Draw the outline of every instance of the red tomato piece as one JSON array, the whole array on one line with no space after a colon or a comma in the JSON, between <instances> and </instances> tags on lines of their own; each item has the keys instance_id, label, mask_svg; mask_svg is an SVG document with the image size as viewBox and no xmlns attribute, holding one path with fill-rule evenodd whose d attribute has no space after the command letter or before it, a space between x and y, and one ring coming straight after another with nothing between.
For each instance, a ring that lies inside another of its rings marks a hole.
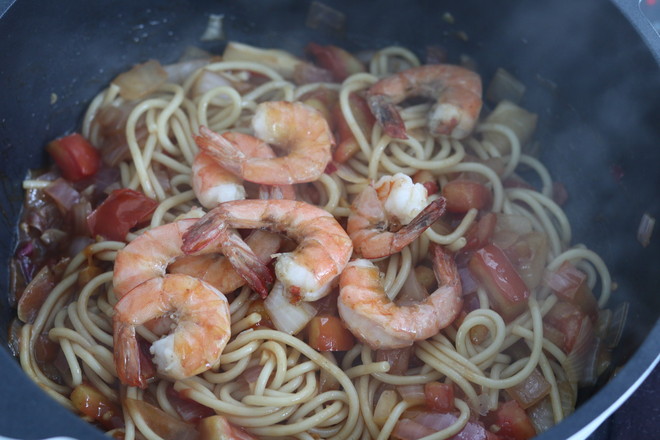
<instances>
[{"instance_id":1,"label":"red tomato piece","mask_svg":"<svg viewBox=\"0 0 660 440\"><path fill-rule=\"evenodd\" d=\"M571 352L577 339L583 320L585 316L578 306L566 301L560 301L544 316L544 321L548 324L561 332L564 336L564 346L560 347L567 353Z\"/></svg>"},{"instance_id":2,"label":"red tomato piece","mask_svg":"<svg viewBox=\"0 0 660 440\"><path fill-rule=\"evenodd\" d=\"M483 284L490 299L493 303L494 308L508 321L512 320L526 309L530 291L504 252L494 244L488 244L475 252L470 261L468 267L477 280Z\"/></svg>"},{"instance_id":3,"label":"red tomato piece","mask_svg":"<svg viewBox=\"0 0 660 440\"><path fill-rule=\"evenodd\" d=\"M318 351L345 351L351 349L354 345L355 341L353 335L344 326L340 318L335 316L328 315L322 316L316 315L310 322L308 326L308 342L311 347Z\"/></svg>"},{"instance_id":4,"label":"red tomato piece","mask_svg":"<svg viewBox=\"0 0 660 440\"><path fill-rule=\"evenodd\" d=\"M364 72L365 68L362 62L346 50L332 45L322 46L315 43L309 43L305 49L315 58L317 64L321 67L331 72L335 81L341 82L349 76L355 73Z\"/></svg>"},{"instance_id":5,"label":"red tomato piece","mask_svg":"<svg viewBox=\"0 0 660 440\"><path fill-rule=\"evenodd\" d=\"M424 385L424 390L427 408L437 412L449 412L454 410L454 390L452 385L446 384L435 381L433 382L429 382Z\"/></svg>"},{"instance_id":6,"label":"red tomato piece","mask_svg":"<svg viewBox=\"0 0 660 440\"><path fill-rule=\"evenodd\" d=\"M496 424L500 428L497 432L498 436L508 439L517 440L524 440L529 439L535 436L536 432L534 427L525 411L514 399L505 403L501 403L496 412Z\"/></svg>"},{"instance_id":7,"label":"red tomato piece","mask_svg":"<svg viewBox=\"0 0 660 440\"><path fill-rule=\"evenodd\" d=\"M121 241L125 239L126 235L132 228L149 220L158 204L155 200L149 198L142 193L131 189L123 188L112 192L87 218L88 225L93 235L99 235L111 240Z\"/></svg>"},{"instance_id":8,"label":"red tomato piece","mask_svg":"<svg viewBox=\"0 0 660 440\"><path fill-rule=\"evenodd\" d=\"M492 195L490 190L482 183L465 179L457 179L449 182L442 187L441 193L447 200L447 211L455 213L467 213L471 208L484 209L492 202Z\"/></svg>"},{"instance_id":9,"label":"red tomato piece","mask_svg":"<svg viewBox=\"0 0 660 440\"><path fill-rule=\"evenodd\" d=\"M49 153L61 170L64 178L70 181L78 181L95 174L98 170L100 166L100 155L97 149L92 146L83 136L77 133L76 133L51 141L46 148Z\"/></svg>"},{"instance_id":10,"label":"red tomato piece","mask_svg":"<svg viewBox=\"0 0 660 440\"><path fill-rule=\"evenodd\" d=\"M467 243L462 250L464 251L477 249L482 247L489 243L492 239L497 221L497 217L495 213L491 212L488 212L468 229L465 236Z\"/></svg>"}]
</instances>

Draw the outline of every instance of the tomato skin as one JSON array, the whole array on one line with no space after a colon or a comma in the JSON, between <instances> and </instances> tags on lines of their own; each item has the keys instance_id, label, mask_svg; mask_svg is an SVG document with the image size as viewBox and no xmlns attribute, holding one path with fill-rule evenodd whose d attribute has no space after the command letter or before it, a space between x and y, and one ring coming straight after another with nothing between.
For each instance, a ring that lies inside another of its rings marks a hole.
<instances>
[{"instance_id":1,"label":"tomato skin","mask_svg":"<svg viewBox=\"0 0 660 440\"><path fill-rule=\"evenodd\" d=\"M467 242L462 250L465 251L478 249L488 244L492 239L495 229L497 221L497 215L492 212L488 212L468 229L465 236Z\"/></svg>"},{"instance_id":2,"label":"tomato skin","mask_svg":"<svg viewBox=\"0 0 660 440\"><path fill-rule=\"evenodd\" d=\"M110 240L123 241L130 229L150 219L158 204L155 200L149 198L142 193L131 189L124 188L122 189L114 190L87 218L88 225L93 235L100 235Z\"/></svg>"},{"instance_id":3,"label":"tomato skin","mask_svg":"<svg viewBox=\"0 0 660 440\"><path fill-rule=\"evenodd\" d=\"M321 316L317 315L312 319L308 325L308 342L311 347L318 351L324 352L327 351L345 351L350 349L354 346L355 340L352 334L344 326L340 318L336 316L327 315Z\"/></svg>"},{"instance_id":4,"label":"tomato skin","mask_svg":"<svg viewBox=\"0 0 660 440\"><path fill-rule=\"evenodd\" d=\"M437 412L449 412L454 410L454 390L452 385L446 384L435 381L433 382L429 382L424 385L424 390L426 401L426 406L430 409Z\"/></svg>"},{"instance_id":5,"label":"tomato skin","mask_svg":"<svg viewBox=\"0 0 660 440\"><path fill-rule=\"evenodd\" d=\"M364 72L365 67L355 56L343 49L332 45L322 46L313 42L306 45L306 52L310 53L315 59L317 64L321 67L331 72L335 81L340 82L355 73Z\"/></svg>"},{"instance_id":6,"label":"tomato skin","mask_svg":"<svg viewBox=\"0 0 660 440\"><path fill-rule=\"evenodd\" d=\"M447 211L455 213L467 213L471 208L480 209L484 209L491 203L492 197L490 190L483 184L475 181L464 179L457 179L449 182L443 186L441 192L447 201Z\"/></svg>"},{"instance_id":7,"label":"tomato skin","mask_svg":"<svg viewBox=\"0 0 660 440\"><path fill-rule=\"evenodd\" d=\"M94 175L98 170L100 166L100 155L97 149L92 146L83 136L77 133L62 137L48 143L46 149L61 170L64 178L70 181L75 182Z\"/></svg>"},{"instance_id":8,"label":"tomato skin","mask_svg":"<svg viewBox=\"0 0 660 440\"><path fill-rule=\"evenodd\" d=\"M488 244L474 253L468 264L470 270L477 280L483 284L490 299L493 303L494 308L508 321L512 320L526 309L530 291L504 252L494 244Z\"/></svg>"},{"instance_id":9,"label":"tomato skin","mask_svg":"<svg viewBox=\"0 0 660 440\"><path fill-rule=\"evenodd\" d=\"M497 434L501 437L514 440L526 440L536 436L536 431L528 416L525 411L514 399L505 403L501 403L496 412L496 423L500 428Z\"/></svg>"},{"instance_id":10,"label":"tomato skin","mask_svg":"<svg viewBox=\"0 0 660 440\"><path fill-rule=\"evenodd\" d=\"M544 318L544 322L558 330L563 334L564 338L563 346L559 346L566 353L570 353L575 345L585 315L578 306L566 301L559 301L549 311Z\"/></svg>"}]
</instances>

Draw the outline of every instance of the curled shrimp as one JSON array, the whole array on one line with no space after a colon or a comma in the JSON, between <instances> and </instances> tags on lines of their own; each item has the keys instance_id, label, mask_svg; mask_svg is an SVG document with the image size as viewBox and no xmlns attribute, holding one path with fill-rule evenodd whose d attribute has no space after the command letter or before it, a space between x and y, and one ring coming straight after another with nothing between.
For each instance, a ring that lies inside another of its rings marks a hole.
<instances>
[{"instance_id":1,"label":"curled shrimp","mask_svg":"<svg viewBox=\"0 0 660 440\"><path fill-rule=\"evenodd\" d=\"M340 292L338 302L339 313L346 327L359 339L374 349L390 349L410 346L416 341L427 339L452 323L462 308L462 293L459 274L452 256L439 245L434 245L432 249L433 255L433 268L439 287L424 300L415 304L401 305L392 302L385 293L381 280L379 270L370 260L360 259L350 262L340 276Z\"/></svg>"},{"instance_id":2,"label":"curled shrimp","mask_svg":"<svg viewBox=\"0 0 660 440\"><path fill-rule=\"evenodd\" d=\"M286 235L298 243L297 249L289 253L281 253L276 256L275 274L293 298L311 301L321 298L329 292L332 283L342 271L349 260L353 249L351 239L333 216L325 210L304 202L288 200L242 200L223 203L209 212L185 233L183 251L189 253L199 252L208 246L217 246L220 242L224 253L232 262L236 270L243 275L251 286L263 296L267 295L270 283L262 277L269 271L265 266L243 249L233 249L231 245L227 244L225 234L228 228L261 228Z\"/></svg>"},{"instance_id":3,"label":"curled shrimp","mask_svg":"<svg viewBox=\"0 0 660 440\"><path fill-rule=\"evenodd\" d=\"M364 258L373 259L388 256L400 251L414 240L445 213L445 198L439 198L428 204L426 188L421 184L414 184L409 176L398 173L393 176L385 176L375 183L366 187L353 201L347 224L347 231L353 242L356 253Z\"/></svg>"},{"instance_id":4,"label":"curled shrimp","mask_svg":"<svg viewBox=\"0 0 660 440\"><path fill-rule=\"evenodd\" d=\"M482 86L480 76L474 72L459 66L440 64L414 67L378 81L368 90L367 101L375 117L389 136L399 139L407 139L404 123L396 109L396 105L411 97L424 97L436 100L428 115L428 127L432 136L446 135L453 138L460 139L467 137L472 131L477 121L482 105Z\"/></svg>"},{"instance_id":5,"label":"curled shrimp","mask_svg":"<svg viewBox=\"0 0 660 440\"><path fill-rule=\"evenodd\" d=\"M113 284L116 297L121 298L137 286L153 278L163 277L168 269L173 272L194 276L209 283L223 292L230 292L245 284L245 280L231 267L226 258L217 255L221 248L211 246L206 248L203 256L186 256L186 261L177 261L185 254L182 250L184 233L199 219L186 219L156 227L143 233L118 252L114 263ZM270 255L278 250L281 243L280 237L265 232L251 234L244 242L236 231L228 231L227 235L235 249L250 250L263 265L270 261Z\"/></svg>"},{"instance_id":6,"label":"curled shrimp","mask_svg":"<svg viewBox=\"0 0 660 440\"><path fill-rule=\"evenodd\" d=\"M201 147L216 158L228 170L247 181L271 185L285 185L315 181L322 175L331 159L331 148L335 142L327 121L319 111L299 102L278 101L259 103L252 119L252 127L256 137L278 148L288 151L287 155L276 157L267 157L244 153L241 138L233 141L225 136L220 136L205 128L200 129L201 136L209 140Z\"/></svg>"},{"instance_id":7,"label":"curled shrimp","mask_svg":"<svg viewBox=\"0 0 660 440\"><path fill-rule=\"evenodd\" d=\"M246 199L246 192L241 176L227 169L210 151L223 142L229 142L238 148L245 157L268 159L274 159L276 155L268 144L253 136L237 132L228 132L220 135L203 126L200 129L200 135L194 138L200 148L200 152L195 157L192 167L192 185L194 193L204 208L211 209L225 201ZM280 198L295 199L295 191L292 185L272 185L260 189L260 198Z\"/></svg>"},{"instance_id":8,"label":"curled shrimp","mask_svg":"<svg viewBox=\"0 0 660 440\"><path fill-rule=\"evenodd\" d=\"M114 334L114 358L118 375L123 384L144 388L148 385L149 375L144 372L149 369L144 366L138 341L136 335L136 327L155 319L165 316L176 321L176 326L171 333L153 343L150 349L159 374L177 380L193 376L209 369L218 363L222 352L230 337L231 319L227 300L223 293L201 280L185 275L175 274L151 279L137 286L119 300L115 306L113 318Z\"/></svg>"}]
</instances>

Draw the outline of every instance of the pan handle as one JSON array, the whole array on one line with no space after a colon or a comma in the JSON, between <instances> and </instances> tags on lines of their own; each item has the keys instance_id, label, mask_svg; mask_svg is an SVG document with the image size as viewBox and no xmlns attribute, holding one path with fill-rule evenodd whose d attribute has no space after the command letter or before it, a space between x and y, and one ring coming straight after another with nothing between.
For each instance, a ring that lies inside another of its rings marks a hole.
<instances>
[{"instance_id":1,"label":"pan handle","mask_svg":"<svg viewBox=\"0 0 660 440\"><path fill-rule=\"evenodd\" d=\"M657 63L660 64L660 2L649 0L611 0L624 15L642 37L653 54Z\"/></svg>"}]
</instances>

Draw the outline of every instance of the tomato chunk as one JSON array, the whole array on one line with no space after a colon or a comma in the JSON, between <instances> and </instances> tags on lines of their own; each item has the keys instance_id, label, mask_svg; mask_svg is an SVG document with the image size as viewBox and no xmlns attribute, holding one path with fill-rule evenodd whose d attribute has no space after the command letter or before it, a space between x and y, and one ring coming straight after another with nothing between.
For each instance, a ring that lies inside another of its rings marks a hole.
<instances>
[{"instance_id":1,"label":"tomato chunk","mask_svg":"<svg viewBox=\"0 0 660 440\"><path fill-rule=\"evenodd\" d=\"M525 310L530 291L505 254L500 248L492 244L489 244L477 250L471 258L468 267L477 280L483 284L490 299L493 303L493 307L509 322Z\"/></svg>"},{"instance_id":2,"label":"tomato chunk","mask_svg":"<svg viewBox=\"0 0 660 440\"><path fill-rule=\"evenodd\" d=\"M111 240L121 241L125 239L126 235L132 228L149 220L158 204L155 200L149 198L142 193L131 189L123 188L112 192L109 197L100 204L87 218L88 225L93 235L99 235Z\"/></svg>"},{"instance_id":3,"label":"tomato chunk","mask_svg":"<svg viewBox=\"0 0 660 440\"><path fill-rule=\"evenodd\" d=\"M331 72L334 80L338 82L342 81L352 74L366 71L362 62L349 52L341 48L332 45L322 46L312 42L307 45L306 50L309 53L315 58L317 64L321 67Z\"/></svg>"},{"instance_id":4,"label":"tomato chunk","mask_svg":"<svg viewBox=\"0 0 660 440\"><path fill-rule=\"evenodd\" d=\"M47 145L46 149L61 170L64 178L70 181L78 181L93 175L98 171L100 164L100 155L97 149L92 146L83 136L77 133L72 134L52 141Z\"/></svg>"},{"instance_id":5,"label":"tomato chunk","mask_svg":"<svg viewBox=\"0 0 660 440\"><path fill-rule=\"evenodd\" d=\"M564 335L564 344L559 346L567 353L571 353L577 339L583 320L585 316L579 308L579 307L571 303L564 301L559 301L544 317L545 322L556 329Z\"/></svg>"},{"instance_id":6,"label":"tomato chunk","mask_svg":"<svg viewBox=\"0 0 660 440\"><path fill-rule=\"evenodd\" d=\"M496 424L500 429L496 432L499 436L507 439L520 440L530 439L536 435L535 429L524 409L514 400L503 403L501 403L496 412Z\"/></svg>"},{"instance_id":7,"label":"tomato chunk","mask_svg":"<svg viewBox=\"0 0 660 440\"><path fill-rule=\"evenodd\" d=\"M309 345L313 348L319 351L345 351L351 349L355 342L353 335L344 326L340 318L335 316L328 315L322 316L317 315L309 322L308 331Z\"/></svg>"},{"instance_id":8,"label":"tomato chunk","mask_svg":"<svg viewBox=\"0 0 660 440\"><path fill-rule=\"evenodd\" d=\"M433 382L429 382L424 385L424 390L426 401L426 406L430 409L437 412L449 412L454 410L454 390L452 385L451 385L435 381Z\"/></svg>"},{"instance_id":9,"label":"tomato chunk","mask_svg":"<svg viewBox=\"0 0 660 440\"><path fill-rule=\"evenodd\" d=\"M124 423L121 410L118 405L113 402L96 389L90 385L84 383L75 387L70 396L73 406L81 413L97 422L103 427L108 430L124 427Z\"/></svg>"},{"instance_id":10,"label":"tomato chunk","mask_svg":"<svg viewBox=\"0 0 660 440\"><path fill-rule=\"evenodd\" d=\"M484 209L491 203L492 197L490 190L483 184L475 181L464 179L457 179L449 182L443 186L441 192L447 201L447 211L455 213L467 213L471 208L480 209Z\"/></svg>"}]
</instances>

